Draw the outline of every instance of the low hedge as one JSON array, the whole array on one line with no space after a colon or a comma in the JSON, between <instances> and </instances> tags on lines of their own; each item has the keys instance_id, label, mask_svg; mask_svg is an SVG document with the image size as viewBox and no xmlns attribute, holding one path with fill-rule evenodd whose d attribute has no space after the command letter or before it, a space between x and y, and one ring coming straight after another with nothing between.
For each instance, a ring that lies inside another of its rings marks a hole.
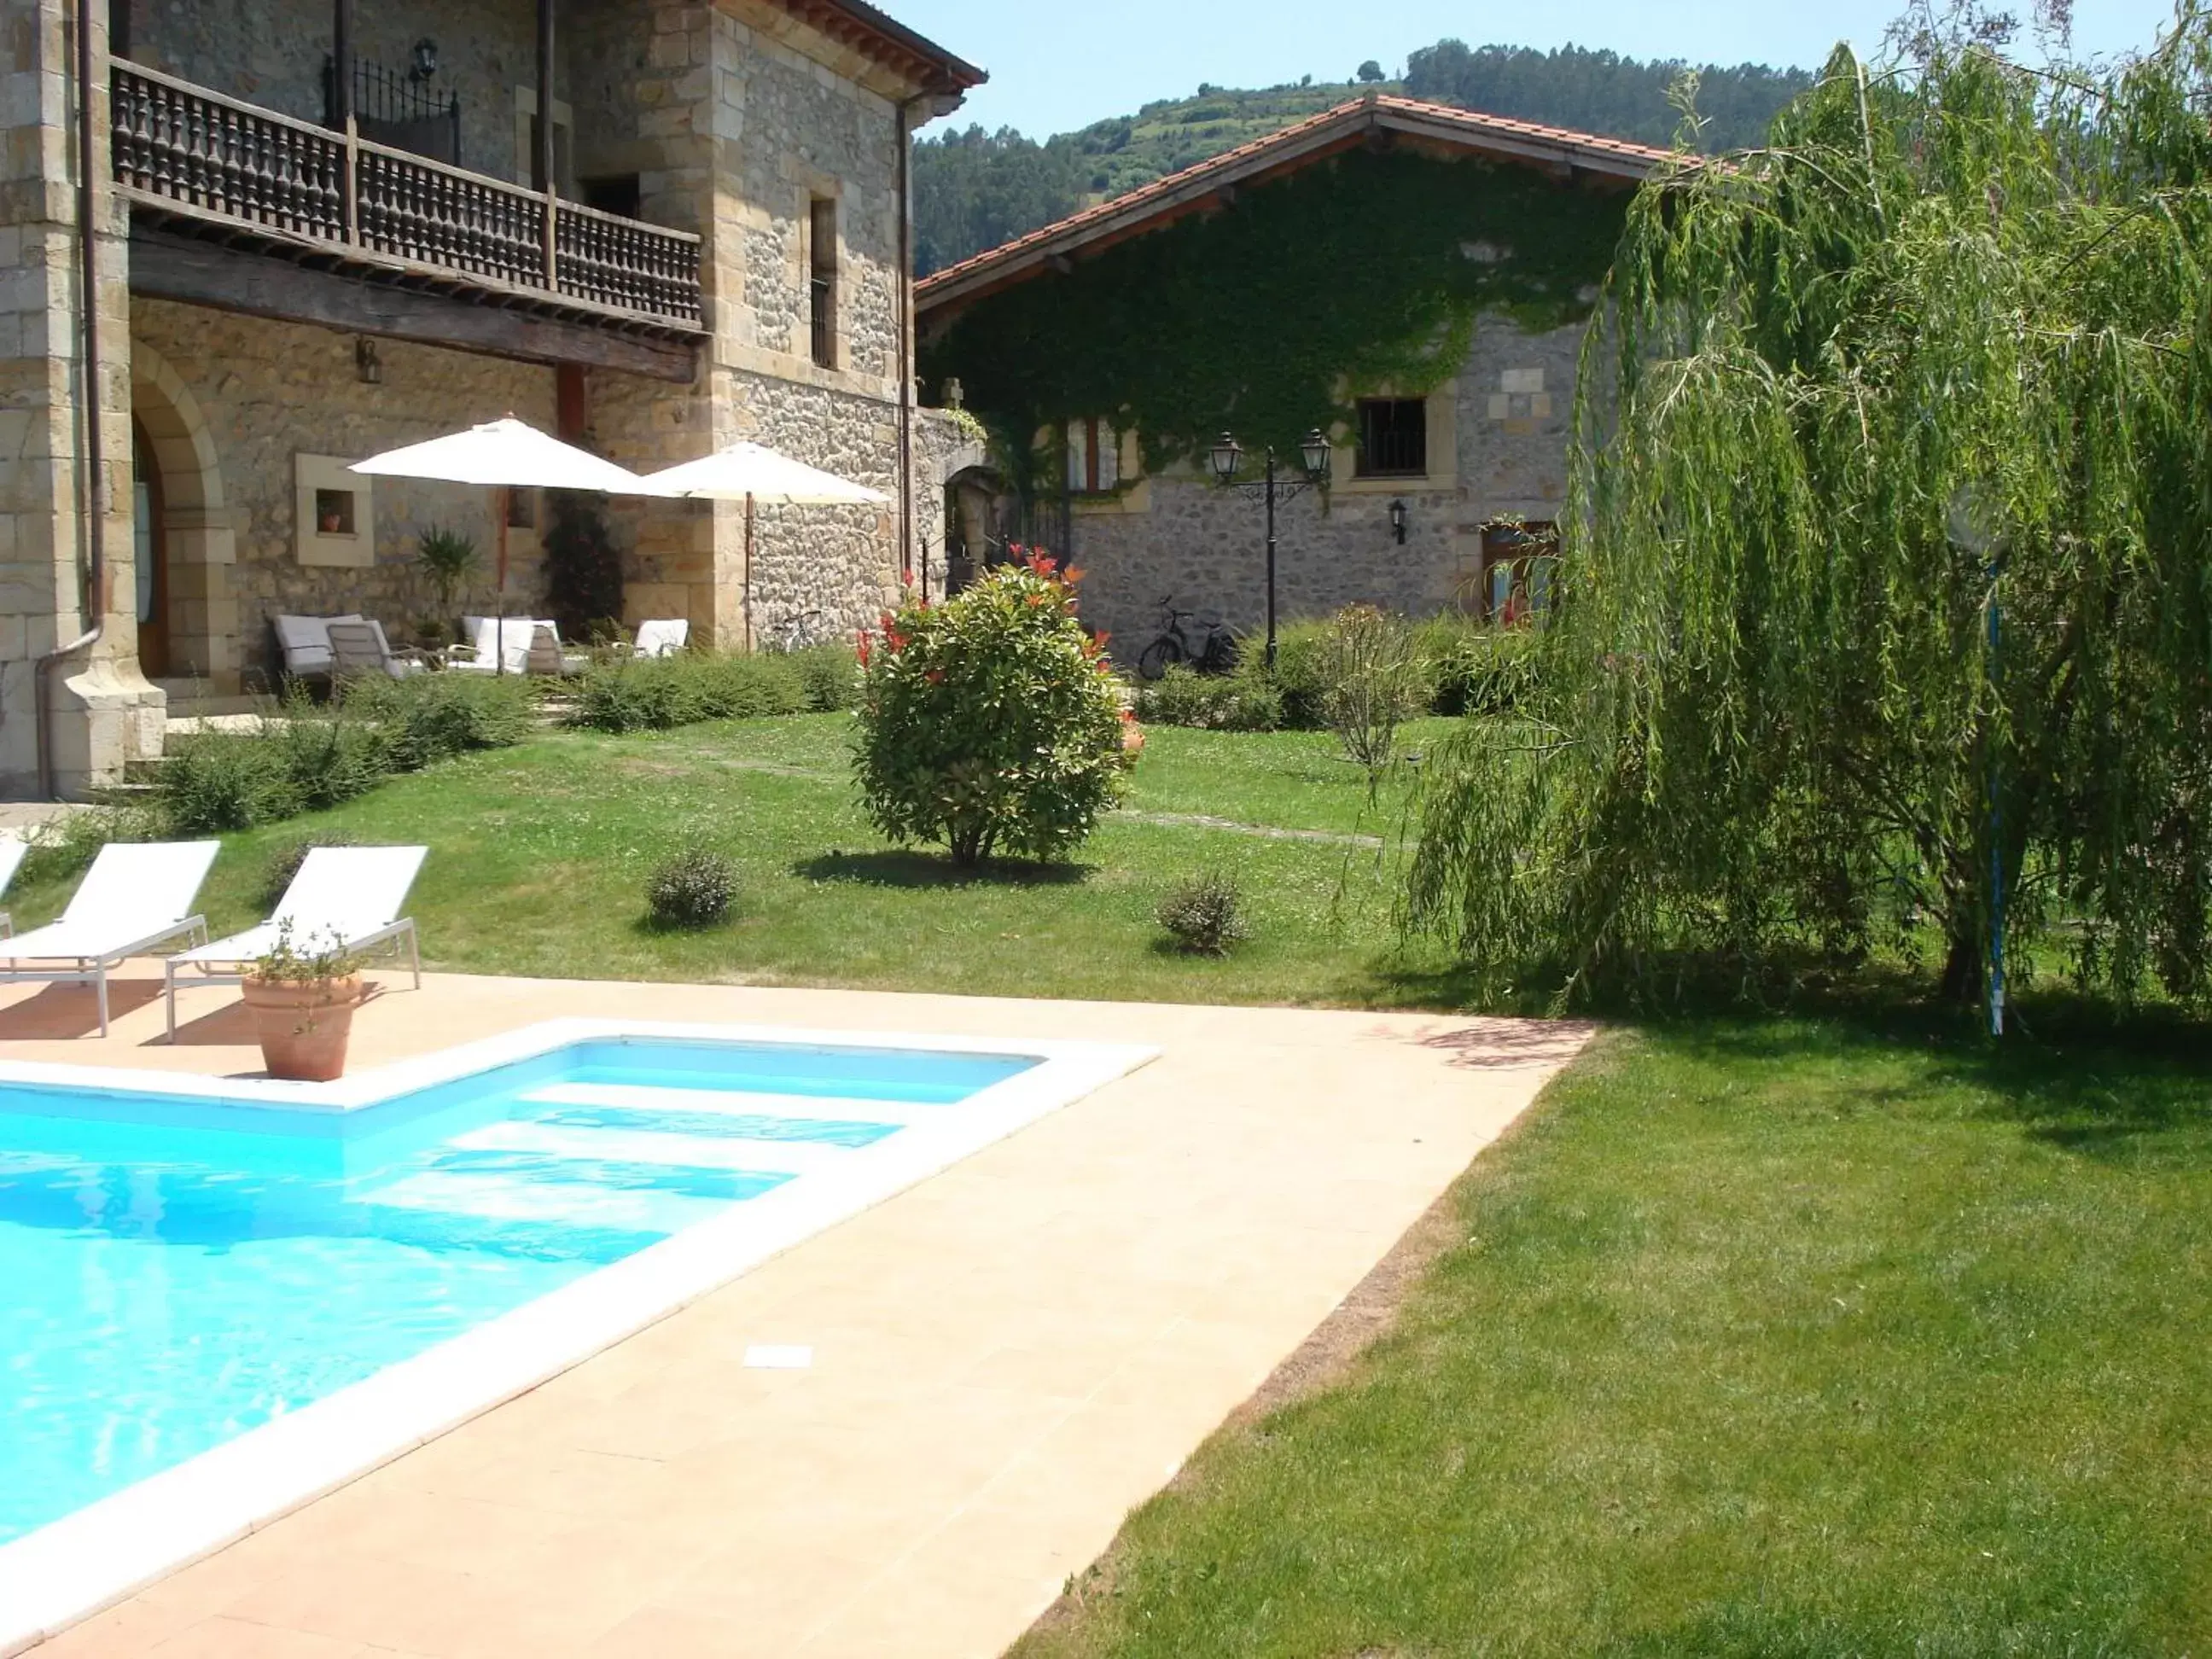
<instances>
[{"instance_id":1,"label":"low hedge","mask_svg":"<svg viewBox=\"0 0 2212 1659\"><path fill-rule=\"evenodd\" d=\"M182 836L247 829L356 799L396 773L411 771L464 752L514 745L527 734L537 692L524 678L439 673L400 682L368 678L343 686L330 704L318 704L297 691L255 730L204 732L170 740L155 778L151 810L164 834Z\"/></svg>"},{"instance_id":2,"label":"low hedge","mask_svg":"<svg viewBox=\"0 0 2212 1659\"><path fill-rule=\"evenodd\" d=\"M1225 730L1325 729L1332 682L1331 623L1317 620L1292 623L1279 630L1276 665L1271 673L1254 641L1246 640L1238 666L1227 675L1202 676L1180 665L1170 668L1158 681L1139 684L1135 697L1139 717L1153 723ZM1418 624L1414 635L1426 682L1423 702L1429 712L1448 715L1498 712L1511 707L1532 684L1534 634L1526 628L1499 629L1455 617L1437 617Z\"/></svg>"},{"instance_id":3,"label":"low hedge","mask_svg":"<svg viewBox=\"0 0 2212 1659\"><path fill-rule=\"evenodd\" d=\"M853 707L859 694L859 670L853 650L833 643L789 652L730 653L686 652L666 657L611 660L595 665L580 678L569 725L615 732L667 729L704 720L833 711Z\"/></svg>"}]
</instances>

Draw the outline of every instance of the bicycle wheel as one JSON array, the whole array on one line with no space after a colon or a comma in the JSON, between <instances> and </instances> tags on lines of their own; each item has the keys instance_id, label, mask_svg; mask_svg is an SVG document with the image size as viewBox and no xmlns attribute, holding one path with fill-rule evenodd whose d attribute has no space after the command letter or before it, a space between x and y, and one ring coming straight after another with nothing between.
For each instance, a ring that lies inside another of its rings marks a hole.
<instances>
[{"instance_id":1,"label":"bicycle wheel","mask_svg":"<svg viewBox=\"0 0 2212 1659\"><path fill-rule=\"evenodd\" d=\"M1185 653L1180 641L1171 635L1162 635L1146 647L1138 659L1137 670L1139 677L1148 681L1160 678L1167 666L1180 663L1184 659Z\"/></svg>"}]
</instances>

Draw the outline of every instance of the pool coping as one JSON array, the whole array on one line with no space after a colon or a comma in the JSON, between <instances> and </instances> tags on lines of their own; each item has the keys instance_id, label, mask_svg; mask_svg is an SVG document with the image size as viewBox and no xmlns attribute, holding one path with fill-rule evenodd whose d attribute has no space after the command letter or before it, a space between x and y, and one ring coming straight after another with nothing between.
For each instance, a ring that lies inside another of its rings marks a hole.
<instances>
[{"instance_id":1,"label":"pool coping","mask_svg":"<svg viewBox=\"0 0 2212 1659\"><path fill-rule=\"evenodd\" d=\"M21 1652L175 1570L221 1548L530 1389L668 1316L763 1262L1150 1062L1157 1047L1039 1038L974 1038L904 1032L571 1018L547 1021L325 1084L295 1084L0 1060L0 1083L112 1088L228 1104L320 1113L358 1111L392 1097L581 1042L636 1039L880 1049L1030 1058L1041 1062L946 1108L945 1120L913 1123L842 1160L836 1174L804 1177L761 1194L490 1321L74 1511L0 1547L0 1658Z\"/></svg>"}]
</instances>

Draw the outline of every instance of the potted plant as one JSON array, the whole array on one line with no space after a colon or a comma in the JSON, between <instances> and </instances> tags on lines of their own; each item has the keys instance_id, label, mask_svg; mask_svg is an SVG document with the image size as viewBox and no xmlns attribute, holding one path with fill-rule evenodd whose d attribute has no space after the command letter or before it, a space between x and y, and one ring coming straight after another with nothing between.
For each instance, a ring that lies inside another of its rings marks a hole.
<instances>
[{"instance_id":1,"label":"potted plant","mask_svg":"<svg viewBox=\"0 0 2212 1659\"><path fill-rule=\"evenodd\" d=\"M441 612L450 617L453 611L457 597L480 567L480 556L474 539L458 531L434 526L418 533L416 561L428 580Z\"/></svg>"},{"instance_id":2,"label":"potted plant","mask_svg":"<svg viewBox=\"0 0 2212 1659\"><path fill-rule=\"evenodd\" d=\"M352 1018L364 993L356 959L333 934L326 946L295 940L289 920L279 921L271 945L254 960L243 979L243 998L253 1016L267 1073L274 1079L327 1082L343 1074Z\"/></svg>"}]
</instances>

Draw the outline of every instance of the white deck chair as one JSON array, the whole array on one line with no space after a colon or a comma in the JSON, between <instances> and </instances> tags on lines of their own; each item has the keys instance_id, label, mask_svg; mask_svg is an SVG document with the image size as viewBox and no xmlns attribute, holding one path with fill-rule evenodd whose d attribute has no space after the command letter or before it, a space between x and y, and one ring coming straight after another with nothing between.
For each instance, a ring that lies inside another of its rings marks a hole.
<instances>
[{"instance_id":1,"label":"white deck chair","mask_svg":"<svg viewBox=\"0 0 2212 1659\"><path fill-rule=\"evenodd\" d=\"M11 837L0 841L0 895L3 895L15 878L28 850L28 842ZM12 936L13 930L11 913L0 908L0 939Z\"/></svg>"},{"instance_id":2,"label":"white deck chair","mask_svg":"<svg viewBox=\"0 0 2212 1659\"><path fill-rule=\"evenodd\" d=\"M35 981L91 984L95 988L101 1036L109 1032L107 975L124 961L181 937L207 939L204 919L192 911L195 899L221 845L216 841L190 842L109 843L101 848L58 921L0 942L0 982Z\"/></svg>"},{"instance_id":3,"label":"white deck chair","mask_svg":"<svg viewBox=\"0 0 2212 1659\"><path fill-rule=\"evenodd\" d=\"M654 658L676 654L684 649L688 641L689 619L660 619L641 622L636 631L632 653L638 658Z\"/></svg>"},{"instance_id":4,"label":"white deck chair","mask_svg":"<svg viewBox=\"0 0 2212 1659\"><path fill-rule=\"evenodd\" d=\"M240 984L246 967L275 945L280 925L289 922L296 947L325 946L333 938L348 952L360 952L381 944L406 945L416 988L422 984L418 944L413 921L399 914L428 850L422 846L310 848L268 921L251 929L170 957L166 969L168 1036L174 1040L179 970L191 969L198 984Z\"/></svg>"}]
</instances>

